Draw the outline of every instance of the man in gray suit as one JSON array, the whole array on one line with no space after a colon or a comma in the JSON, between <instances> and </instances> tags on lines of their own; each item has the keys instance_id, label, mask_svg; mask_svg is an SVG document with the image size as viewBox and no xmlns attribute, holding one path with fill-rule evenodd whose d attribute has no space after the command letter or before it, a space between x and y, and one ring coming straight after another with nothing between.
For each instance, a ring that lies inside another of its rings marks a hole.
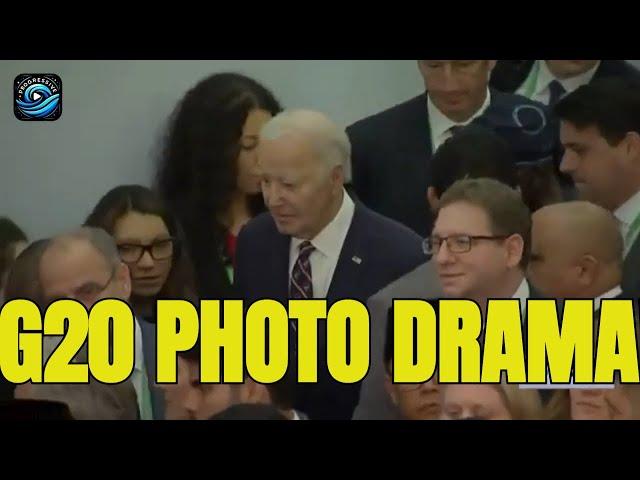
<instances>
[{"instance_id":1,"label":"man in gray suit","mask_svg":"<svg viewBox=\"0 0 640 480\"><path fill-rule=\"evenodd\" d=\"M389 285L368 299L367 306L370 312L371 328L371 369L363 383L359 403L352 418L356 420L377 419L399 419L399 412L384 387L386 371L383 358L388 313L394 299L435 299L443 296L434 263L430 260ZM456 181L463 178L476 178L487 177L496 179L514 188L518 186L517 173L511 149L503 139L492 131L479 126L469 126L457 133L437 150L432 160L431 184L426 189L425 199L433 211L437 210L440 197Z\"/></svg>"},{"instance_id":2,"label":"man in gray suit","mask_svg":"<svg viewBox=\"0 0 640 480\"><path fill-rule=\"evenodd\" d=\"M565 150L560 169L573 178L582 199L591 201L611 211L619 221L624 243L624 262L622 288L626 295L637 297L640 293L640 199L640 81L634 79L609 78L595 81L578 89L561 100L554 109L561 121L560 136Z\"/></svg>"},{"instance_id":3,"label":"man in gray suit","mask_svg":"<svg viewBox=\"0 0 640 480\"><path fill-rule=\"evenodd\" d=\"M53 301L64 298L77 300L89 310L100 300L109 298L128 299L131 291L128 267L120 261L115 242L107 233L99 229L86 227L46 241L35 260L25 267L34 271L24 271L24 277L34 279L33 300L41 304L43 311ZM16 387L15 398L60 401L68 405L75 419L139 419L138 405L143 400L132 380L113 385L102 384L90 377L89 384L24 384ZM43 358L45 362L60 343L62 337L46 336L43 340ZM72 361L76 363L87 363L88 357L86 342ZM134 372L140 369L137 361Z\"/></svg>"}]
</instances>

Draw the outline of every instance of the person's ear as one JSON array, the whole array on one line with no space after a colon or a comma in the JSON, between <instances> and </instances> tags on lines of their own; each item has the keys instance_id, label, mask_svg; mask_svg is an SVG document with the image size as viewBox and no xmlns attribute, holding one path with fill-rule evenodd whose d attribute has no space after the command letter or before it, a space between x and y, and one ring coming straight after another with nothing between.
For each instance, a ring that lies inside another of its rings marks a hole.
<instances>
[{"instance_id":1,"label":"person's ear","mask_svg":"<svg viewBox=\"0 0 640 480\"><path fill-rule=\"evenodd\" d=\"M344 169L342 165L337 166L333 167L330 174L332 183L336 191L337 191L343 188L345 182L345 178Z\"/></svg>"},{"instance_id":2,"label":"person's ear","mask_svg":"<svg viewBox=\"0 0 640 480\"><path fill-rule=\"evenodd\" d=\"M439 197L437 194L435 187L431 186L429 186L427 190L427 198L428 204L430 208L433 213L437 212L437 211L439 207Z\"/></svg>"},{"instance_id":3,"label":"person's ear","mask_svg":"<svg viewBox=\"0 0 640 480\"><path fill-rule=\"evenodd\" d=\"M256 382L251 379L247 378L241 390L240 403L245 404L271 404L271 398L268 389L263 385Z\"/></svg>"},{"instance_id":4,"label":"person's ear","mask_svg":"<svg viewBox=\"0 0 640 480\"><path fill-rule=\"evenodd\" d=\"M131 284L130 271L127 265L121 262L117 268L116 277L122 297L125 301L128 301L131 295L131 291L132 289Z\"/></svg>"},{"instance_id":5,"label":"person's ear","mask_svg":"<svg viewBox=\"0 0 640 480\"><path fill-rule=\"evenodd\" d=\"M580 258L577 265L578 271L578 284L583 288L591 286L596 280L598 276L599 264L598 260L591 255L587 254Z\"/></svg>"},{"instance_id":6,"label":"person's ear","mask_svg":"<svg viewBox=\"0 0 640 480\"><path fill-rule=\"evenodd\" d=\"M524 241L522 237L518 234L514 234L509 237L505 240L506 254L506 263L509 268L515 268L521 263L524 252Z\"/></svg>"},{"instance_id":7,"label":"person's ear","mask_svg":"<svg viewBox=\"0 0 640 480\"><path fill-rule=\"evenodd\" d=\"M637 167L638 161L640 158L640 134L637 132L628 132L625 136L623 140L621 145L624 150L625 157L626 163L628 167Z\"/></svg>"}]
</instances>

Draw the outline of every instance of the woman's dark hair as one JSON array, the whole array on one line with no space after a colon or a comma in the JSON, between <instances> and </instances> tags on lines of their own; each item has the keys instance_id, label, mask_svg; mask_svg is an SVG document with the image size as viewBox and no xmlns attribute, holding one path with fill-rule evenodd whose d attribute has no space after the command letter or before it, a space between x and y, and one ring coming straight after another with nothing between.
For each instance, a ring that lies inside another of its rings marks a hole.
<instances>
[{"instance_id":1,"label":"woman's dark hair","mask_svg":"<svg viewBox=\"0 0 640 480\"><path fill-rule=\"evenodd\" d=\"M174 249L171 270L165 284L157 296L161 298L179 298L193 300L195 291L193 272L188 254L182 246L183 236L180 226L174 217L164 205L158 195L148 188L140 185L126 185L116 187L101 198L85 222L85 226L101 228L113 236L117 221L130 212L159 216L162 219L174 241Z\"/></svg>"},{"instance_id":2,"label":"woman's dark hair","mask_svg":"<svg viewBox=\"0 0 640 480\"><path fill-rule=\"evenodd\" d=\"M14 259L15 251L15 244L21 242L26 242L27 238L25 234L13 221L6 217L0 217L0 288L1 290L4 276L10 269Z\"/></svg>"},{"instance_id":3,"label":"woman's dark hair","mask_svg":"<svg viewBox=\"0 0 640 480\"><path fill-rule=\"evenodd\" d=\"M522 197L532 213L548 205L562 202L564 198L561 184L556 174L554 165L550 162L540 162L535 164L522 164L517 166L518 176Z\"/></svg>"},{"instance_id":4,"label":"woman's dark hair","mask_svg":"<svg viewBox=\"0 0 640 480\"><path fill-rule=\"evenodd\" d=\"M240 142L244 125L250 112L255 109L262 109L276 116L281 110L281 106L271 92L250 78L235 73L223 73L207 77L185 94L170 119L159 162L157 177L157 186L161 196L176 214L184 229L189 248L196 267L199 289L202 296L219 297L230 293L230 287L222 261L225 227L219 224L218 218L228 210L234 193L237 189L237 160L242 148ZM265 206L260 194L250 200L253 216L263 211Z\"/></svg>"}]
</instances>

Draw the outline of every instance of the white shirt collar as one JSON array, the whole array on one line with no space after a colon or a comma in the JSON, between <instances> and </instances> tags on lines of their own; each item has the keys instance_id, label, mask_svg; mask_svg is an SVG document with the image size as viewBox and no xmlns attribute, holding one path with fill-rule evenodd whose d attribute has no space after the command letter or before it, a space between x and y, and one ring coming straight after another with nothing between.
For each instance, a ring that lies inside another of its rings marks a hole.
<instances>
[{"instance_id":1,"label":"white shirt collar","mask_svg":"<svg viewBox=\"0 0 640 480\"><path fill-rule=\"evenodd\" d=\"M599 310L601 305L601 301L605 299L611 299L616 297L622 294L622 290L619 284L612 289L595 298L594 301L594 310Z\"/></svg>"},{"instance_id":2,"label":"white shirt collar","mask_svg":"<svg viewBox=\"0 0 640 480\"><path fill-rule=\"evenodd\" d=\"M311 240L312 245L315 247L316 251L328 258L338 258L341 250L336 248L336 245L342 245L350 227L354 215L355 207L353 200L349 197L348 193L343 189L343 200L340 208L336 215L333 219L316 237ZM298 247L306 240L293 237L291 246L297 252Z\"/></svg>"},{"instance_id":3,"label":"white shirt collar","mask_svg":"<svg viewBox=\"0 0 640 480\"><path fill-rule=\"evenodd\" d=\"M581 74L564 79L556 78L548 68L546 61L542 60L537 60L539 67L539 72L536 84L535 95L539 95L546 89L553 80L557 80L564 88L566 92L572 92L581 86L590 83L600 65L600 61L593 67L589 70Z\"/></svg>"},{"instance_id":4,"label":"white shirt collar","mask_svg":"<svg viewBox=\"0 0 640 480\"><path fill-rule=\"evenodd\" d=\"M487 93L483 104L473 115L463 122L456 122L452 120L439 110L432 101L429 95L427 93L427 103L429 119L429 123L431 130L432 139L439 139L449 131L453 126L466 126L485 112L490 105L491 101L491 94L489 88L487 88ZM434 143L434 151L437 149L436 145Z\"/></svg>"},{"instance_id":5,"label":"white shirt collar","mask_svg":"<svg viewBox=\"0 0 640 480\"><path fill-rule=\"evenodd\" d=\"M516 291L511 298L520 300L520 308L523 313L526 310L527 300L530 296L530 288L526 278L524 278Z\"/></svg>"},{"instance_id":6,"label":"white shirt collar","mask_svg":"<svg viewBox=\"0 0 640 480\"><path fill-rule=\"evenodd\" d=\"M620 221L627 227L634 221L636 217L640 212L640 191L639 191L631 197L614 212L615 217Z\"/></svg>"}]
</instances>

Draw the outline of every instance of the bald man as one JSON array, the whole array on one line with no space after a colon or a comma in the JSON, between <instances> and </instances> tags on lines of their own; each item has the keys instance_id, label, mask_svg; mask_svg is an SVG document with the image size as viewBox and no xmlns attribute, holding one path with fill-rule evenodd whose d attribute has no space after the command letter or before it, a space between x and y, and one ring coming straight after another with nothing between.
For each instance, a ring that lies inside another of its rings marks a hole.
<instances>
[{"instance_id":1,"label":"bald man","mask_svg":"<svg viewBox=\"0 0 640 480\"><path fill-rule=\"evenodd\" d=\"M600 206L582 201L576 201L547 206L534 213L532 219L532 248L529 266L529 277L533 284L546 296L556 298L574 298L595 299L597 310L602 299L619 297L622 293L621 289L623 254L623 242L617 221L611 213Z\"/></svg>"},{"instance_id":2,"label":"bald man","mask_svg":"<svg viewBox=\"0 0 640 480\"><path fill-rule=\"evenodd\" d=\"M600 309L601 300L625 297L621 288L623 259L623 242L617 219L607 210L589 202L575 201L547 206L535 212L532 217L532 247L529 265L529 279L545 296L554 298L595 299L594 308L597 313ZM615 388L591 389L576 386L570 388L568 395L572 419L627 419L640 417L640 389L616 385ZM597 323L599 317L596 312L594 317Z\"/></svg>"}]
</instances>

